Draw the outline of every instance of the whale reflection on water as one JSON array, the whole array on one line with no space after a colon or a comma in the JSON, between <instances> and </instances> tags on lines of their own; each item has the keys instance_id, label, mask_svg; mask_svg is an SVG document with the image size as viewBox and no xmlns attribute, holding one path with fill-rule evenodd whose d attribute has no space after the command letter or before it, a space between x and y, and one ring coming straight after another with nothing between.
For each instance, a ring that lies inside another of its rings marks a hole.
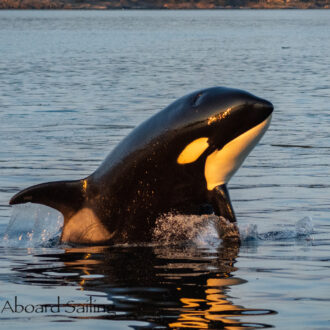
<instances>
[{"instance_id":1,"label":"whale reflection on water","mask_svg":"<svg viewBox=\"0 0 330 330\"><path fill-rule=\"evenodd\" d=\"M60 253L47 253L35 250L32 257L38 259L32 264L27 263L16 266L11 270L15 273L10 280L28 285L56 288L66 285L75 286L86 299L92 295L97 304L99 299L104 299L111 313L84 315L84 318L135 321L141 321L151 328L225 328L235 329L272 327L271 325L257 322L260 315L277 313L267 309L253 309L234 304L230 295L231 287L235 285L243 285L246 281L233 275L236 269L234 265L239 251L239 244L222 245L217 248L191 246L120 246L67 248ZM80 315L70 315L70 319L83 317ZM64 302L66 297L61 297Z\"/></svg>"}]
</instances>

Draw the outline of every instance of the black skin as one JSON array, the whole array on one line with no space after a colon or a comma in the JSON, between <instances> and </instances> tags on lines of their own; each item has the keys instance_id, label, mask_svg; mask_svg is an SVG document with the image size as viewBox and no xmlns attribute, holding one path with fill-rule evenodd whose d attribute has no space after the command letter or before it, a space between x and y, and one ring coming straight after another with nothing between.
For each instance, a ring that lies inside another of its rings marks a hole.
<instances>
[{"instance_id":1,"label":"black skin","mask_svg":"<svg viewBox=\"0 0 330 330\"><path fill-rule=\"evenodd\" d=\"M109 232L116 232L111 242L150 241L156 218L162 214L172 212L183 214L199 214L212 212L225 217L232 222L236 221L226 185L218 186L209 192L204 175L205 160L216 149L220 150L225 144L267 119L273 111L272 104L244 91L220 87L215 87L190 94L179 99L137 127L112 151L101 165L93 174L86 178L87 188L83 188L84 180L66 182L48 183L28 188L11 198L10 204L31 202L44 204L55 208L62 212L66 221L83 206L93 210ZM202 137L207 137L209 146L196 161L188 164L177 164L177 157L190 142ZM211 116L218 118L227 111L227 115L220 120L210 121Z\"/></svg>"}]
</instances>

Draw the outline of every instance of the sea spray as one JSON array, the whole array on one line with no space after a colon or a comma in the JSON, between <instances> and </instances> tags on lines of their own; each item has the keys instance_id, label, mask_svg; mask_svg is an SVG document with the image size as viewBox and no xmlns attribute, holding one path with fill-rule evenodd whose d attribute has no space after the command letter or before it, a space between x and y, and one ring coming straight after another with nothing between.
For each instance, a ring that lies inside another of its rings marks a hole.
<instances>
[{"instance_id":1,"label":"sea spray","mask_svg":"<svg viewBox=\"0 0 330 330\"><path fill-rule=\"evenodd\" d=\"M182 243L194 243L200 245L218 244L222 241L231 242L239 242L243 243L248 241L269 240L304 239L310 239L310 235L314 232L313 220L309 217L305 217L295 223L295 229L288 228L282 228L279 230L262 233L258 233L258 228L256 224L242 224L232 223L223 217L214 215L186 215L169 213L159 217L156 221L155 228L153 232L153 242L163 245Z\"/></svg>"},{"instance_id":2,"label":"sea spray","mask_svg":"<svg viewBox=\"0 0 330 330\"><path fill-rule=\"evenodd\" d=\"M219 239L226 240L239 241L239 233L237 225L228 221L228 220L223 217L219 217L215 215L185 215L172 213L168 213L159 217L156 221L155 228L153 232L153 241L164 245L180 243L180 242L193 243L200 245L219 244Z\"/></svg>"}]
</instances>

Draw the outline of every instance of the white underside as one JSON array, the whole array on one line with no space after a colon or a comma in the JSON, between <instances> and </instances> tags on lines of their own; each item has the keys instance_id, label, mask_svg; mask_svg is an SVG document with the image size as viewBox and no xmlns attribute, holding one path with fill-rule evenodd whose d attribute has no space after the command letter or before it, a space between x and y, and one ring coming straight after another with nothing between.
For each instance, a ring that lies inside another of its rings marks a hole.
<instances>
[{"instance_id":1,"label":"white underside","mask_svg":"<svg viewBox=\"0 0 330 330\"><path fill-rule=\"evenodd\" d=\"M100 243L109 240L113 235L106 229L98 218L92 210L88 208L83 208L71 217L64 226L62 233L61 241L66 242L86 244L93 243Z\"/></svg>"},{"instance_id":2,"label":"white underside","mask_svg":"<svg viewBox=\"0 0 330 330\"><path fill-rule=\"evenodd\" d=\"M217 186L227 183L242 164L244 160L261 138L269 126L271 119L270 115L266 120L236 138L228 143L221 149L215 151L207 157L205 165L205 170L204 172L207 184L207 189L212 190Z\"/></svg>"}]
</instances>

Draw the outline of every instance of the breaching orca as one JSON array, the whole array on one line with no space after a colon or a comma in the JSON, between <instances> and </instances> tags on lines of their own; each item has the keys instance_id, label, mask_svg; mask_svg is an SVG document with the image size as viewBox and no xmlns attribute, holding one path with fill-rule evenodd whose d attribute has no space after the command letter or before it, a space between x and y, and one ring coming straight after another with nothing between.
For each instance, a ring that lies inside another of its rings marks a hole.
<instances>
[{"instance_id":1,"label":"breaching orca","mask_svg":"<svg viewBox=\"0 0 330 330\"><path fill-rule=\"evenodd\" d=\"M43 204L58 210L64 215L64 225L61 238L62 242L82 243L93 244L150 241L157 217L168 212L176 212L182 214L200 214L210 212L223 216L232 222L236 221L226 184L237 170L268 128L273 108L271 103L242 90L220 87L215 87L198 91L182 97L135 128L107 157L96 171L85 179L74 181L63 181L40 184L26 189L16 194L10 201L10 205L30 202Z\"/></svg>"}]
</instances>

